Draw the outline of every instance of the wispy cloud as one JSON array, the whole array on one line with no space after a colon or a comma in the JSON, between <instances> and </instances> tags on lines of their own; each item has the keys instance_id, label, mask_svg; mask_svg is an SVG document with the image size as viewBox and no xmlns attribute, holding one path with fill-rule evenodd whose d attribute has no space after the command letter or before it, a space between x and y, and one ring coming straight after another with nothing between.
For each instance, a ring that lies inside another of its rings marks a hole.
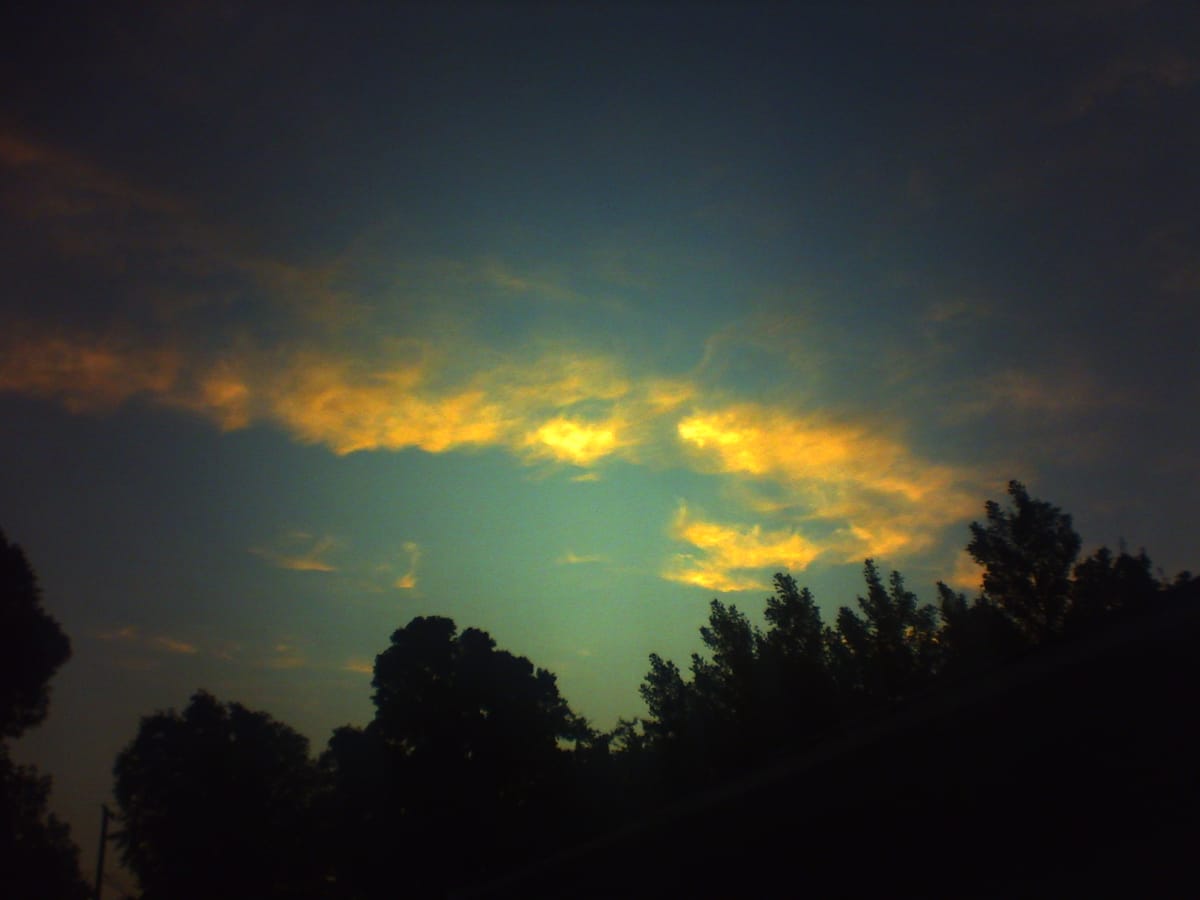
<instances>
[{"instance_id":1,"label":"wispy cloud","mask_svg":"<svg viewBox=\"0 0 1200 900\"><path fill-rule=\"evenodd\" d=\"M250 548L250 552L266 560L276 567L297 571L322 572L333 572L338 570L327 558L339 543L333 536L315 536L306 532L297 531L289 533L278 538L269 545Z\"/></svg>"},{"instance_id":2,"label":"wispy cloud","mask_svg":"<svg viewBox=\"0 0 1200 900\"><path fill-rule=\"evenodd\" d=\"M971 418L1003 412L1018 413L1035 413L1059 415L1084 411L1125 401L1120 392L1105 390L1093 376L1080 367L1048 372L1009 368L977 381L969 390L961 391L966 398L951 407L948 414L953 418Z\"/></svg>"},{"instance_id":3,"label":"wispy cloud","mask_svg":"<svg viewBox=\"0 0 1200 900\"><path fill-rule=\"evenodd\" d=\"M892 428L881 422L837 420L818 414L796 414L783 409L743 403L682 418L677 429L681 443L694 451L699 464L718 472L773 479L793 490L813 518L849 519L882 501L888 506L934 507L956 516L960 511L961 492L955 489L956 482L971 477L971 472L924 460L910 450Z\"/></svg>"},{"instance_id":4,"label":"wispy cloud","mask_svg":"<svg viewBox=\"0 0 1200 900\"><path fill-rule=\"evenodd\" d=\"M1071 94L1070 112L1076 116L1084 116L1094 111L1115 96L1123 92L1133 92L1142 96L1165 90L1177 90L1189 87L1200 80L1200 59L1189 57L1176 51L1159 50L1154 52L1124 55L1107 61L1100 69L1078 83Z\"/></svg>"},{"instance_id":5,"label":"wispy cloud","mask_svg":"<svg viewBox=\"0 0 1200 900\"><path fill-rule=\"evenodd\" d=\"M395 588L403 590L414 590L417 586L417 568L422 555L422 549L416 542L408 541L403 544L403 552L406 558L406 571L392 583Z\"/></svg>"},{"instance_id":6,"label":"wispy cloud","mask_svg":"<svg viewBox=\"0 0 1200 900\"><path fill-rule=\"evenodd\" d=\"M563 565L579 565L601 563L606 561L606 556L599 554L577 554L569 549L568 551L557 559L558 564Z\"/></svg>"},{"instance_id":7,"label":"wispy cloud","mask_svg":"<svg viewBox=\"0 0 1200 900\"><path fill-rule=\"evenodd\" d=\"M961 590L974 591L980 590L982 586L983 569L971 556L964 551L956 557L953 570L946 582L951 586Z\"/></svg>"},{"instance_id":8,"label":"wispy cloud","mask_svg":"<svg viewBox=\"0 0 1200 900\"><path fill-rule=\"evenodd\" d=\"M359 658L352 658L345 663L341 668L345 671L352 672L358 674L373 674L374 668L373 662Z\"/></svg>"},{"instance_id":9,"label":"wispy cloud","mask_svg":"<svg viewBox=\"0 0 1200 900\"><path fill-rule=\"evenodd\" d=\"M742 493L749 511L757 510L763 522L727 524L698 517L685 506L678 512L671 534L701 552L680 555L663 577L720 590L761 589L762 577L748 573L768 566L802 570L819 557L838 562L858 561L868 556L892 559L928 550L936 543L943 528L968 516L974 507L979 475L969 469L931 462L916 455L893 429L863 421L835 420L822 415L797 413L760 405L743 404L695 413L678 421L678 437L700 467L732 478L747 489ZM768 499L757 500L765 490Z\"/></svg>"},{"instance_id":10,"label":"wispy cloud","mask_svg":"<svg viewBox=\"0 0 1200 900\"><path fill-rule=\"evenodd\" d=\"M110 631L101 632L96 635L97 639L108 642L117 642L130 644L167 653L181 655L197 655L201 650L196 644L166 635L145 635L135 626L126 625Z\"/></svg>"},{"instance_id":11,"label":"wispy cloud","mask_svg":"<svg viewBox=\"0 0 1200 900\"><path fill-rule=\"evenodd\" d=\"M672 536L677 540L689 544L700 552L677 555L662 574L666 579L718 591L762 590L769 586L759 573L769 567L801 571L822 553L821 547L792 529L765 530L759 525L728 525L706 520L695 515L685 504L681 504L672 525Z\"/></svg>"},{"instance_id":12,"label":"wispy cloud","mask_svg":"<svg viewBox=\"0 0 1200 900\"><path fill-rule=\"evenodd\" d=\"M267 668L279 670L288 670L306 667L307 661L302 649L288 639L275 643L261 661Z\"/></svg>"}]
</instances>

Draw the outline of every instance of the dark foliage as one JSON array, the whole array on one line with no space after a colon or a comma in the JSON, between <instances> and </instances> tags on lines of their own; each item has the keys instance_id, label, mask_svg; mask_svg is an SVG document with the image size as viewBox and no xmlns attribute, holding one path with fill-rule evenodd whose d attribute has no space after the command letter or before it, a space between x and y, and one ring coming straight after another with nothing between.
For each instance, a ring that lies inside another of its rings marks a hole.
<instances>
[{"instance_id":1,"label":"dark foliage","mask_svg":"<svg viewBox=\"0 0 1200 900\"><path fill-rule=\"evenodd\" d=\"M33 767L16 765L11 760L5 747L0 744L0 884L6 896L43 900L83 900L91 895L80 874L77 848L71 840L68 826L47 810L51 778L39 775Z\"/></svg>"},{"instance_id":2,"label":"dark foliage","mask_svg":"<svg viewBox=\"0 0 1200 900\"><path fill-rule=\"evenodd\" d=\"M868 559L863 566L868 595L858 598L861 616L843 606L838 613L836 638L832 641L831 650L835 675L839 681L875 700L898 700L924 686L936 672L936 652L937 612L931 605L919 606L915 595L905 589L902 576L897 572L892 572L886 589L873 561Z\"/></svg>"},{"instance_id":3,"label":"dark foliage","mask_svg":"<svg viewBox=\"0 0 1200 900\"><path fill-rule=\"evenodd\" d=\"M333 778L338 886L353 897L393 896L396 887L394 867L398 847L404 849L407 888L418 895L437 895L449 886L548 851L579 829L569 818L574 794L569 772L578 757L561 744L587 742L592 735L559 694L554 676L523 658L498 649L488 633L471 628L459 633L451 619L420 616L393 634L390 647L377 657L373 682L376 717L363 729L344 727L334 734L322 762Z\"/></svg>"},{"instance_id":4,"label":"dark foliage","mask_svg":"<svg viewBox=\"0 0 1200 900\"><path fill-rule=\"evenodd\" d=\"M187 900L191 898L297 898L320 896L325 874L314 828L313 804L318 786L318 771L308 756L308 740L285 725L236 703L222 704L206 692L197 692L184 712L162 712L143 718L136 738L119 754L114 771L121 826L116 839L126 866L139 878L145 900Z\"/></svg>"},{"instance_id":5,"label":"dark foliage","mask_svg":"<svg viewBox=\"0 0 1200 900\"><path fill-rule=\"evenodd\" d=\"M972 537L966 549L984 569L983 586L985 597L1005 612L1032 645L1062 631L1069 602L1071 570L1081 546L1079 535L1074 531L1071 517L1052 504L1030 498L1022 483L1011 481L1007 489L1012 502L1006 509L991 500L985 504L987 524L973 522L970 526Z\"/></svg>"},{"instance_id":6,"label":"dark foliage","mask_svg":"<svg viewBox=\"0 0 1200 900\"><path fill-rule=\"evenodd\" d=\"M69 659L71 652L70 642L56 621L42 609L40 589L36 577L21 548L9 542L0 530L0 738L14 738L46 718L49 701L49 682L54 673Z\"/></svg>"},{"instance_id":7,"label":"dark foliage","mask_svg":"<svg viewBox=\"0 0 1200 900\"><path fill-rule=\"evenodd\" d=\"M79 871L77 847L71 841L68 827L47 810L51 780L31 766L17 766L11 759L7 743L46 718L50 699L49 680L71 654L70 642L57 622L42 609L40 589L34 572L20 546L9 543L0 530L0 892L12 897L72 900L90 895Z\"/></svg>"}]
</instances>

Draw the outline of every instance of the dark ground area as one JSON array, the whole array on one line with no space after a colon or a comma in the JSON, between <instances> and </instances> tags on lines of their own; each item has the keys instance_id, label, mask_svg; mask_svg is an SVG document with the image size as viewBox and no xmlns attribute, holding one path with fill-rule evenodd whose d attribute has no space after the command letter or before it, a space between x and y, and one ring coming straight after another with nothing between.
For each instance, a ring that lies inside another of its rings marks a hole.
<instances>
[{"instance_id":1,"label":"dark ground area","mask_svg":"<svg viewBox=\"0 0 1200 900\"><path fill-rule=\"evenodd\" d=\"M989 676L946 686L845 727L800 757L665 811L658 816L462 897L856 896L991 897L1198 896L1200 884L1193 856L1200 837L1200 747L1195 700L1200 678L1200 610L1195 603L1173 603L1120 622L1083 640L1042 650Z\"/></svg>"}]
</instances>

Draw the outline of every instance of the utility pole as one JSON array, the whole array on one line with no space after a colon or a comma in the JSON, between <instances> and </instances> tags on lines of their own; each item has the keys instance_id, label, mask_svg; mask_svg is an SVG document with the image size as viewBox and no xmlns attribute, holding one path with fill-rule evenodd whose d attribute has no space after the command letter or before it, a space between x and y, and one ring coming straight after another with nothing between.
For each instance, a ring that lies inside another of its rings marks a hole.
<instances>
[{"instance_id":1,"label":"utility pole","mask_svg":"<svg viewBox=\"0 0 1200 900\"><path fill-rule=\"evenodd\" d=\"M103 874L107 836L108 822L111 815L105 804L101 804L102 817L101 824L93 900L101 900Z\"/></svg>"}]
</instances>

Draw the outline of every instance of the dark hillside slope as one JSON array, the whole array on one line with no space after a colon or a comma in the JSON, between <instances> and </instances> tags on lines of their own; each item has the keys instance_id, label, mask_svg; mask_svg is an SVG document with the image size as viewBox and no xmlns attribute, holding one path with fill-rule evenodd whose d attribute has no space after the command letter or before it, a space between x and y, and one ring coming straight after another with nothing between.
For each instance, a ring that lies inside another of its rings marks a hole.
<instances>
[{"instance_id":1,"label":"dark hillside slope","mask_svg":"<svg viewBox=\"0 0 1200 900\"><path fill-rule=\"evenodd\" d=\"M799 758L662 812L651 819L463 897L906 896L932 897L1200 896L1194 850L1200 843L1200 707L1200 602L1180 597L1088 637L1043 650L986 677L940 688L844 729Z\"/></svg>"}]
</instances>

